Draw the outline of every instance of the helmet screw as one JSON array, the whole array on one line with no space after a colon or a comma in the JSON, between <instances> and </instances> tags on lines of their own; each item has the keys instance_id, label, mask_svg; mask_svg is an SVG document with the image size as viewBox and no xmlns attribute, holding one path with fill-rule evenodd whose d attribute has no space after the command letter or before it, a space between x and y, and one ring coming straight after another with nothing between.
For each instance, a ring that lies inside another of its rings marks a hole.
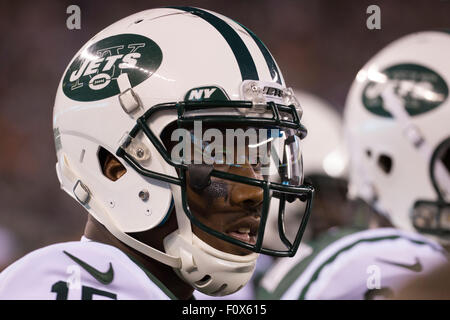
<instances>
[{"instance_id":1,"label":"helmet screw","mask_svg":"<svg viewBox=\"0 0 450 320\"><path fill-rule=\"evenodd\" d=\"M145 154L145 152L142 148L138 148L136 151L136 156L139 158L143 158Z\"/></svg>"},{"instance_id":2,"label":"helmet screw","mask_svg":"<svg viewBox=\"0 0 450 320\"><path fill-rule=\"evenodd\" d=\"M145 202L148 201L149 197L149 192L147 190L143 190L141 191L140 191L138 195L141 200Z\"/></svg>"}]
</instances>

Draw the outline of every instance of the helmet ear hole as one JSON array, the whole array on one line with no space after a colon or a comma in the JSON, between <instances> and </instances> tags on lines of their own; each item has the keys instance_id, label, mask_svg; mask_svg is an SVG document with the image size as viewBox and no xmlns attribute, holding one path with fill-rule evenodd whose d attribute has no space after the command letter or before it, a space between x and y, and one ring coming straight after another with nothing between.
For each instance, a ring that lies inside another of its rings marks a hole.
<instances>
[{"instance_id":1,"label":"helmet ear hole","mask_svg":"<svg viewBox=\"0 0 450 320\"><path fill-rule=\"evenodd\" d=\"M210 282L211 284L212 279L210 275L205 275L203 278L196 282L194 283L199 287L203 287L209 284Z\"/></svg>"},{"instance_id":2,"label":"helmet ear hole","mask_svg":"<svg viewBox=\"0 0 450 320\"><path fill-rule=\"evenodd\" d=\"M384 173L388 174L391 172L392 166L392 158L384 154L383 154L378 157L378 161L377 162L378 166Z\"/></svg>"},{"instance_id":3,"label":"helmet ear hole","mask_svg":"<svg viewBox=\"0 0 450 320\"><path fill-rule=\"evenodd\" d=\"M100 146L98 153L98 157L101 169L104 176L113 181L117 181L120 178L126 173L126 169L114 155L104 148Z\"/></svg>"}]
</instances>

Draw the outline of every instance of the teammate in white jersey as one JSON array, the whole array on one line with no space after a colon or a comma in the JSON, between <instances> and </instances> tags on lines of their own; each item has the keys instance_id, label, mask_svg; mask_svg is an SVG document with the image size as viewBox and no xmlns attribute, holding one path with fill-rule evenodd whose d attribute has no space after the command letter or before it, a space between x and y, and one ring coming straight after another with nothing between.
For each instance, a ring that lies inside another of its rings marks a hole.
<instances>
[{"instance_id":1,"label":"teammate in white jersey","mask_svg":"<svg viewBox=\"0 0 450 320\"><path fill-rule=\"evenodd\" d=\"M348 96L344 116L350 155L349 195L353 198L364 200L381 216L387 218L391 224L402 231L391 228L369 230L348 235L334 231L333 241L329 241L329 234L313 246L312 254L293 267L281 269L285 277L276 283L270 281L271 271L263 281L259 298L305 299L364 299L405 297L402 287L448 262L448 255L444 249L450 242L450 125L450 106L449 91L450 75L447 53L450 49L450 36L449 32L431 31L408 35L392 43L371 59L357 75Z\"/></svg>"},{"instance_id":2,"label":"teammate in white jersey","mask_svg":"<svg viewBox=\"0 0 450 320\"><path fill-rule=\"evenodd\" d=\"M53 245L31 253L7 268L0 276L0 299L84 299L99 298L166 299L170 297L190 299L194 289L209 295L228 295L241 289L252 276L259 253L278 256L292 256L296 253L309 217L313 188L303 183L301 144L307 130L301 123L302 110L291 89L287 87L275 61L260 39L245 27L222 15L198 8L184 7L168 7L144 11L124 18L103 30L86 43L70 62L59 84L54 106L53 125L57 158L56 170L62 188L88 211L89 216L84 235L93 242L67 243ZM267 246L263 238L268 212L277 210L282 224L285 202L305 202L304 214L293 235L287 235L280 229L283 248ZM145 271L135 265L130 258L142 265Z\"/></svg>"},{"instance_id":3,"label":"teammate in white jersey","mask_svg":"<svg viewBox=\"0 0 450 320\"><path fill-rule=\"evenodd\" d=\"M267 272L260 285L257 297L261 299L281 299L285 300L308 299L317 299L334 300L395 298L401 288L420 275L428 273L448 261L447 253L440 245L416 233L407 232L392 228L376 228L352 233L346 230L331 230L317 241L310 243L312 249L310 254L292 265L290 269L285 267L286 263L282 261Z\"/></svg>"}]
</instances>

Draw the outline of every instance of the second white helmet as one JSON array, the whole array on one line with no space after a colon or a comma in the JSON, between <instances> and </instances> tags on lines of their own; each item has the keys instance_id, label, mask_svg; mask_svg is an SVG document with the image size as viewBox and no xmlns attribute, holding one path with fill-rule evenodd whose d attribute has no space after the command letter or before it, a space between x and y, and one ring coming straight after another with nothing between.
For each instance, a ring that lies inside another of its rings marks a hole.
<instances>
[{"instance_id":1,"label":"second white helmet","mask_svg":"<svg viewBox=\"0 0 450 320\"><path fill-rule=\"evenodd\" d=\"M347 97L345 112L345 123L351 155L350 174L350 194L363 199L389 218L394 226L404 229L421 232L444 242L450 241L450 101L449 96L450 70L448 58L450 47L450 34L446 32L428 31L405 36L395 41L379 52L359 71Z\"/></svg>"}]
</instances>

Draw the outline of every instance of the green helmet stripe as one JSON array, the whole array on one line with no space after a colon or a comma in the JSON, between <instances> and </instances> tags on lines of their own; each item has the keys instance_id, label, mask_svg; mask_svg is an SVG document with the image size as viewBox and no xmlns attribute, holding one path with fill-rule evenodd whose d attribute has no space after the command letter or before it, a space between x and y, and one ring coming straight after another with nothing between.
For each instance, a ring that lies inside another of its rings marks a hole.
<instances>
[{"instance_id":1,"label":"green helmet stripe","mask_svg":"<svg viewBox=\"0 0 450 320\"><path fill-rule=\"evenodd\" d=\"M281 75L275 62L271 54L267 48L261 40L249 29L243 25L239 23L249 34L253 39L256 43L261 51L265 59L271 75L272 79L281 85L282 85L282 82Z\"/></svg>"},{"instance_id":2,"label":"green helmet stripe","mask_svg":"<svg viewBox=\"0 0 450 320\"><path fill-rule=\"evenodd\" d=\"M242 80L259 80L259 79L255 63L246 45L234 29L226 22L215 15L201 9L190 7L179 7L175 6L173 7L167 7L188 12L197 16L203 19L212 25L225 39L233 52L239 66L242 78Z\"/></svg>"}]
</instances>

